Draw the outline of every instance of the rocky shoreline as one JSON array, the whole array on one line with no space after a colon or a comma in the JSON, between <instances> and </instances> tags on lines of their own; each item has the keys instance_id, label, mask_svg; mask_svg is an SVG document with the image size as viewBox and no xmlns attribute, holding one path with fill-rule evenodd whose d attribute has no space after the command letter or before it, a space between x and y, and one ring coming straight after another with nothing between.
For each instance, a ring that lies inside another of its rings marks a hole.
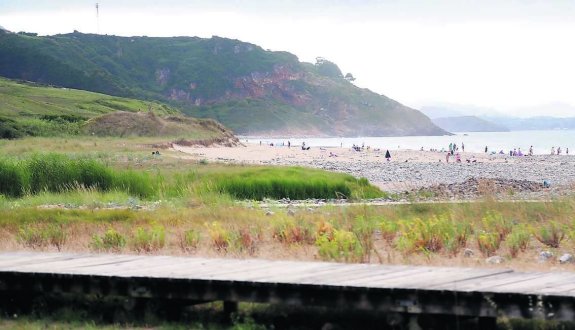
<instances>
[{"instance_id":1,"label":"rocky shoreline","mask_svg":"<svg viewBox=\"0 0 575 330\"><path fill-rule=\"evenodd\" d=\"M450 200L475 199L488 195L508 199L549 199L570 194L575 189L575 155L543 155L514 157L481 153L461 153L461 162L454 162L453 157L446 163L446 153L441 152L406 150L393 150L391 161L385 161L385 150L369 150L357 151L347 148L314 148L305 151L298 147L255 145L246 145L242 147L228 148L213 147L209 148L193 148L174 145L174 149L193 159L226 163L309 167L345 173L358 178L364 177L384 191L395 195L395 200L415 197L419 200ZM548 183L549 187L544 187L544 182Z\"/></svg>"},{"instance_id":2,"label":"rocky shoreline","mask_svg":"<svg viewBox=\"0 0 575 330\"><path fill-rule=\"evenodd\" d=\"M345 162L326 159L317 159L304 161L280 159L263 163L273 165L306 166L351 174L356 177L364 177L384 190L393 193L413 193L425 199L426 194L428 198L449 199L471 199L490 194L496 196L517 199L532 199L550 198L567 194L575 182L575 157L571 156L554 157L543 156L516 158L511 162L501 161L493 162L485 161L472 163L418 162L384 162L362 161ZM550 184L549 188L544 187L544 181Z\"/></svg>"}]
</instances>

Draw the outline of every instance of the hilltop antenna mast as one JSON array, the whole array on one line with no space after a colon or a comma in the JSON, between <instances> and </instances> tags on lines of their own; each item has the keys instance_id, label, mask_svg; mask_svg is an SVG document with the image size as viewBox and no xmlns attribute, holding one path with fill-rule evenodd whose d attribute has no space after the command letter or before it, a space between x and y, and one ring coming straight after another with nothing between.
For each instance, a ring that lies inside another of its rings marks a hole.
<instances>
[{"instance_id":1,"label":"hilltop antenna mast","mask_svg":"<svg viewBox=\"0 0 575 330\"><path fill-rule=\"evenodd\" d=\"M100 34L99 21L99 3L96 3L95 6L96 10L97 26L97 34Z\"/></svg>"}]
</instances>

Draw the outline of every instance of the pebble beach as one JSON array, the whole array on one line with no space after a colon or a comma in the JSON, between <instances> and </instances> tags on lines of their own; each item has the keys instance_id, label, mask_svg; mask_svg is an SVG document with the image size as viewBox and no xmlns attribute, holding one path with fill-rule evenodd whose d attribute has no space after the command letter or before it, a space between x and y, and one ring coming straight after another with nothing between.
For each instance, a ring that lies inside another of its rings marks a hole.
<instances>
[{"instance_id":1,"label":"pebble beach","mask_svg":"<svg viewBox=\"0 0 575 330\"><path fill-rule=\"evenodd\" d=\"M575 156L563 155L511 156L507 155L463 152L461 156L461 162L455 162L453 155L446 163L446 152L403 150L390 150L392 160L386 161L384 149L356 151L349 148L312 148L304 151L298 146L291 147L248 144L236 147L186 147L174 145L174 149L184 153L187 158L216 162L246 164L277 165L311 167L351 174L356 177L365 177L373 184L388 192L397 193L427 189L445 197L469 197L481 189L476 186L484 180L508 194L511 187L518 198L544 198L554 194L567 194L575 182ZM543 190L543 181L551 186Z\"/></svg>"}]
</instances>

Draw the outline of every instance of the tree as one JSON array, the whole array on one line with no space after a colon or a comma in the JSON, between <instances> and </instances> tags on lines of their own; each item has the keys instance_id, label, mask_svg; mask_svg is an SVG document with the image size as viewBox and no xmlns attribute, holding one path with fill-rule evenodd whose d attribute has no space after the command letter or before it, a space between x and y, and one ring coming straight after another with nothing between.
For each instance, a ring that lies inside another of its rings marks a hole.
<instances>
[{"instance_id":1,"label":"tree","mask_svg":"<svg viewBox=\"0 0 575 330\"><path fill-rule=\"evenodd\" d=\"M356 79L351 73L348 73L345 75L345 79L351 82L355 81Z\"/></svg>"},{"instance_id":2,"label":"tree","mask_svg":"<svg viewBox=\"0 0 575 330\"><path fill-rule=\"evenodd\" d=\"M316 60L315 67L317 68L317 72L322 75L325 76L335 78L343 78L343 74L339 68L336 64L321 57L317 57Z\"/></svg>"}]
</instances>

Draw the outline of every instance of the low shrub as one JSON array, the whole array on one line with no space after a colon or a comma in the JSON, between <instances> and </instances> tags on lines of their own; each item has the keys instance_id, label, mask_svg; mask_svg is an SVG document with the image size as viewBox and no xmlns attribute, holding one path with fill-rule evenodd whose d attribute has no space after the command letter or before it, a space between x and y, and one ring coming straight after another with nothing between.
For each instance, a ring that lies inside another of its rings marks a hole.
<instances>
[{"instance_id":1,"label":"low shrub","mask_svg":"<svg viewBox=\"0 0 575 330\"><path fill-rule=\"evenodd\" d=\"M117 252L121 250L126 244L126 238L122 234L118 232L114 229L110 227L103 235L93 235L90 245L91 248L98 251L113 251Z\"/></svg>"},{"instance_id":2,"label":"low shrub","mask_svg":"<svg viewBox=\"0 0 575 330\"><path fill-rule=\"evenodd\" d=\"M518 252L524 252L528 248L531 237L530 232L522 228L515 228L507 237L505 242L511 257L514 258L520 253Z\"/></svg>"},{"instance_id":3,"label":"low shrub","mask_svg":"<svg viewBox=\"0 0 575 330\"><path fill-rule=\"evenodd\" d=\"M482 254L486 257L493 256L500 247L501 243L501 238L500 233L492 233L483 231L476 234L476 237L478 248Z\"/></svg>"},{"instance_id":4,"label":"low shrub","mask_svg":"<svg viewBox=\"0 0 575 330\"><path fill-rule=\"evenodd\" d=\"M374 250L374 232L377 225L377 221L373 218L360 216L355 219L352 227L352 231L356 237L358 242L361 246L361 256L362 262L370 262L371 251Z\"/></svg>"},{"instance_id":5,"label":"low shrub","mask_svg":"<svg viewBox=\"0 0 575 330\"><path fill-rule=\"evenodd\" d=\"M30 226L25 226L20 228L17 235L17 241L24 246L29 248L36 249L44 247L47 245L48 241L46 233L40 226L28 225Z\"/></svg>"},{"instance_id":6,"label":"low shrub","mask_svg":"<svg viewBox=\"0 0 575 330\"><path fill-rule=\"evenodd\" d=\"M24 246L33 249L43 248L47 246L51 246L56 247L59 252L66 242L67 240L67 235L62 225L56 224L32 224L20 227L17 236L17 241Z\"/></svg>"},{"instance_id":7,"label":"low shrub","mask_svg":"<svg viewBox=\"0 0 575 330\"><path fill-rule=\"evenodd\" d=\"M532 228L531 230L536 239L546 246L553 248L559 248L562 241L565 237L566 232L564 226L554 221L552 221L546 224L541 224L540 228Z\"/></svg>"},{"instance_id":8,"label":"low shrub","mask_svg":"<svg viewBox=\"0 0 575 330\"><path fill-rule=\"evenodd\" d=\"M386 220L382 220L380 223L379 228L381 235L382 239L390 246L392 246L393 242L395 239L399 231L399 225L396 221Z\"/></svg>"},{"instance_id":9,"label":"low shrub","mask_svg":"<svg viewBox=\"0 0 575 330\"><path fill-rule=\"evenodd\" d=\"M343 230L339 230L335 229L333 233L333 238L330 239L327 235L322 235L317 238L315 243L318 248L318 252L321 258L325 260L352 262L359 262L363 261L364 250L356 235L352 232Z\"/></svg>"},{"instance_id":10,"label":"low shrub","mask_svg":"<svg viewBox=\"0 0 575 330\"><path fill-rule=\"evenodd\" d=\"M314 234L311 226L309 223L302 221L296 221L292 219L285 219L277 222L273 224L273 238L282 243L289 244L312 244L315 240Z\"/></svg>"},{"instance_id":11,"label":"low shrub","mask_svg":"<svg viewBox=\"0 0 575 330\"><path fill-rule=\"evenodd\" d=\"M230 238L230 245L234 247L235 250L253 255L257 250L258 238L256 233L249 228L240 228L240 229L231 233Z\"/></svg>"},{"instance_id":12,"label":"low shrub","mask_svg":"<svg viewBox=\"0 0 575 330\"><path fill-rule=\"evenodd\" d=\"M165 246L165 227L158 225L154 225L153 227L148 229L140 227L138 227L133 235L132 240L132 247L136 252L141 253L147 253L160 250Z\"/></svg>"},{"instance_id":13,"label":"low shrub","mask_svg":"<svg viewBox=\"0 0 575 330\"><path fill-rule=\"evenodd\" d=\"M503 215L497 212L493 211L488 211L486 215L482 218L482 222L484 230L490 232L494 232L498 234L500 241L504 241L507 235L512 231L514 224L512 220L503 216Z\"/></svg>"},{"instance_id":14,"label":"low shrub","mask_svg":"<svg viewBox=\"0 0 575 330\"><path fill-rule=\"evenodd\" d=\"M214 248L219 252L227 252L228 248L230 245L232 237L228 229L224 228L219 222L213 222L209 224L206 224L211 241Z\"/></svg>"},{"instance_id":15,"label":"low shrub","mask_svg":"<svg viewBox=\"0 0 575 330\"><path fill-rule=\"evenodd\" d=\"M59 252L66 242L68 237L64 229L63 225L59 224L52 224L45 227L46 235L49 245L56 247Z\"/></svg>"},{"instance_id":16,"label":"low shrub","mask_svg":"<svg viewBox=\"0 0 575 330\"><path fill-rule=\"evenodd\" d=\"M201 238L200 232L196 230L192 229L188 229L190 230L186 230L180 234L179 240L179 244L181 249L186 252L197 248L199 245Z\"/></svg>"}]
</instances>

